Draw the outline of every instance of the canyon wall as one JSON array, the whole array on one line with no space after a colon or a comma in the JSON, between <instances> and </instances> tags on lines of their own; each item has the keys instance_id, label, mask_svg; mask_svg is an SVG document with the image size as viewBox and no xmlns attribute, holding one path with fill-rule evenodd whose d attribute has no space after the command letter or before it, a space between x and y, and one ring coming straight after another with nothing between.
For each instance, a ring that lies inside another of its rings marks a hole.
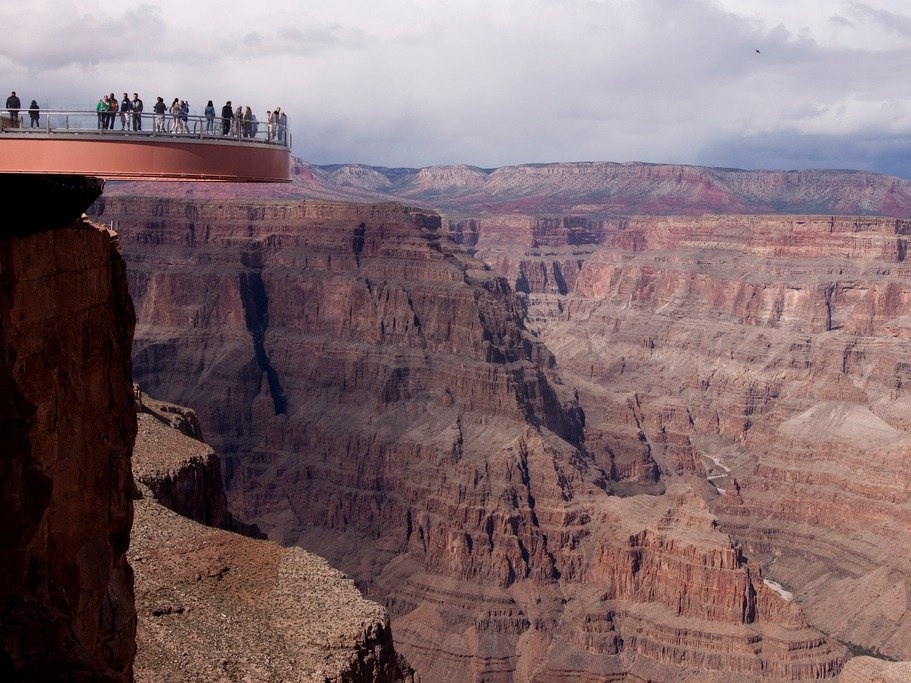
<instances>
[{"instance_id":1,"label":"canyon wall","mask_svg":"<svg viewBox=\"0 0 911 683\"><path fill-rule=\"evenodd\" d=\"M13 208L0 219L0 493L0 676L6 680L80 680L129 681L132 676L135 624L133 575L126 556L133 513L130 455L137 425L132 401L130 348L134 314L127 290L125 267L113 235L78 217L101 191L101 184L84 178L53 182L44 179L2 178L0 182L12 197L42 197L42 203L11 201Z\"/></svg>"},{"instance_id":2,"label":"canyon wall","mask_svg":"<svg viewBox=\"0 0 911 683\"><path fill-rule=\"evenodd\" d=\"M623 445L640 444L640 473L594 435L575 383L566 383L551 351L526 324L525 303L503 279L447 239L438 215L393 205L341 205L322 202L214 201L108 197L93 208L101 220L115 222L123 240L138 317L134 363L136 378L148 391L194 407L216 451L225 455L229 500L238 517L259 524L272 539L322 553L386 605L393 618L397 647L428 680L500 679L541 680L570 676L583 680L654 678L741 680L833 676L845 660L845 650L805 624L799 610L764 583L760 567L721 529L703 498L709 484L695 451L679 456L681 481L665 481L662 456L647 452L635 431ZM676 453L686 440L685 410L670 405L659 423L628 400L623 416L665 435L666 451ZM666 495L620 497L639 488Z\"/></svg>"},{"instance_id":3,"label":"canyon wall","mask_svg":"<svg viewBox=\"0 0 911 683\"><path fill-rule=\"evenodd\" d=\"M630 484L659 488L676 479L688 480L712 506L722 525L801 603L812 623L844 640L902 658L911 656L908 602L911 492L908 361L911 341L909 268L906 258L911 222L893 219L805 216L708 216L697 218L631 217L588 245L510 246L497 227L486 238L482 220L475 249L520 282L529 282L528 308L542 337L555 355L565 381L577 388L586 419L586 444L601 462ZM571 252L579 259L565 294L525 275Z\"/></svg>"}]
</instances>

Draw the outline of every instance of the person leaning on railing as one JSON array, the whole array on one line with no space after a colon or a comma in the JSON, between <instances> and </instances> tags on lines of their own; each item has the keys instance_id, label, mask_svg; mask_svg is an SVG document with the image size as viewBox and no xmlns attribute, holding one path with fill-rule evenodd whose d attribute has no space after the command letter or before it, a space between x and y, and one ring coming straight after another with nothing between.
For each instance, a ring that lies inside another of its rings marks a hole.
<instances>
[{"instance_id":1,"label":"person leaning on railing","mask_svg":"<svg viewBox=\"0 0 911 683\"><path fill-rule=\"evenodd\" d=\"M40 110L36 100L32 99L29 109L30 123L30 128L38 128L39 124Z\"/></svg>"}]
</instances>

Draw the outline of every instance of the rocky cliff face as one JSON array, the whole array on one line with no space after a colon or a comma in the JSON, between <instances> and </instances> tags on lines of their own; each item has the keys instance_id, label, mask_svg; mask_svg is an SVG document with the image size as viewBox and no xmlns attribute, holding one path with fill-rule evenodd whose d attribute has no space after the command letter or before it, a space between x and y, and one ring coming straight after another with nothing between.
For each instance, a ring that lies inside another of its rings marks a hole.
<instances>
[{"instance_id":1,"label":"rocky cliff face","mask_svg":"<svg viewBox=\"0 0 911 683\"><path fill-rule=\"evenodd\" d=\"M528 296L544 340L555 354L566 381L575 384L586 419L586 444L623 479L657 488L678 477L712 484L702 490L726 530L802 603L812 622L843 639L901 658L911 655L906 597L911 571L907 565L909 486L908 358L911 333L906 309L911 298L906 257L911 223L903 220L819 217L632 218L585 256L572 290L561 296L540 286Z\"/></svg>"},{"instance_id":2,"label":"rocky cliff face","mask_svg":"<svg viewBox=\"0 0 911 683\"><path fill-rule=\"evenodd\" d=\"M393 648L388 614L382 607L364 599L351 581L320 558L296 548L288 548L213 528L213 521L230 527L218 460L199 436L199 425L192 410L149 398L138 391L139 425L132 466L143 497L138 500L129 559L136 569L137 634L136 681L193 680L376 681L413 681L412 671Z\"/></svg>"},{"instance_id":3,"label":"rocky cliff face","mask_svg":"<svg viewBox=\"0 0 911 683\"><path fill-rule=\"evenodd\" d=\"M664 483L661 458L643 449L637 486L668 488L665 496L617 497L611 491L631 492L633 474L593 434L574 390L562 381L551 352L526 326L523 304L506 282L446 239L438 216L390 205L339 205L310 202L177 201L109 198L95 207L104 220L115 220L125 241L138 315L135 367L138 380L152 392L194 406L217 451L226 453L230 500L241 517L260 524L272 538L323 553L389 606L399 648L428 680L508 678L545 680L569 675L582 679L704 677L707 669L720 678L803 678L835 675L845 652L803 622L800 612L764 583L758 566L722 531L698 493L707 485L698 456L677 457L690 483ZM671 404L657 417L632 401L622 405L641 431L663 432L668 451L676 454L689 437L684 406Z\"/></svg>"},{"instance_id":4,"label":"rocky cliff face","mask_svg":"<svg viewBox=\"0 0 911 683\"><path fill-rule=\"evenodd\" d=\"M127 292L125 268L113 235L77 217L101 190L100 184L79 180L67 181L60 186L19 178L0 180L4 188L38 193L49 208L36 207L34 212L11 210L0 222L0 494L0 675L6 680L131 680L134 650L135 614L133 603L133 578L126 555L133 512L133 484L129 461L136 425L131 393L130 344L135 315Z\"/></svg>"}]
</instances>

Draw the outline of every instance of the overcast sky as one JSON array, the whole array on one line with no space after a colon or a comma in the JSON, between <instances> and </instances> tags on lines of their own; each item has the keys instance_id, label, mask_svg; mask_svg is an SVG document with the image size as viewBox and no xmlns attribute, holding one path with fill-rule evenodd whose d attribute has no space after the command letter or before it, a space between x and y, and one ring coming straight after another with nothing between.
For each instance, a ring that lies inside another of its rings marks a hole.
<instances>
[{"instance_id":1,"label":"overcast sky","mask_svg":"<svg viewBox=\"0 0 911 683\"><path fill-rule=\"evenodd\" d=\"M295 154L313 163L357 162L387 166L420 166L461 163L489 167L520 163L589 160L671 162L752 168L854 167L911 177L911 0L259 0L249 2L198 0L10 1L0 5L0 87L51 107L92 108L102 92L139 91L149 107L155 96L187 98L200 111L206 100L251 104L259 115L279 104L289 113Z\"/></svg>"}]
</instances>

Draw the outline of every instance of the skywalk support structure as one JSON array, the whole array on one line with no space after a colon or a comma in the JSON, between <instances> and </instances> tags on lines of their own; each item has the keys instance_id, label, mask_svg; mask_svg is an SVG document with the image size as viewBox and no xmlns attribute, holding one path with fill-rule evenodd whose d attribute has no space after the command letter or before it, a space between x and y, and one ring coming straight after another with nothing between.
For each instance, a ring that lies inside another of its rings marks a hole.
<instances>
[{"instance_id":1,"label":"skywalk support structure","mask_svg":"<svg viewBox=\"0 0 911 683\"><path fill-rule=\"evenodd\" d=\"M103 130L91 125L95 120L95 112L42 112L44 126L36 128L11 127L8 120L0 121L0 174L67 176L88 176L115 180L199 180L245 182L288 182L290 178L290 136L269 134L262 123L256 135L244 137L239 133L224 135L206 131L207 123L202 117L190 117L191 130L182 134L154 130L151 116L144 124L151 130ZM216 118L214 131L221 131L221 120Z\"/></svg>"}]
</instances>

